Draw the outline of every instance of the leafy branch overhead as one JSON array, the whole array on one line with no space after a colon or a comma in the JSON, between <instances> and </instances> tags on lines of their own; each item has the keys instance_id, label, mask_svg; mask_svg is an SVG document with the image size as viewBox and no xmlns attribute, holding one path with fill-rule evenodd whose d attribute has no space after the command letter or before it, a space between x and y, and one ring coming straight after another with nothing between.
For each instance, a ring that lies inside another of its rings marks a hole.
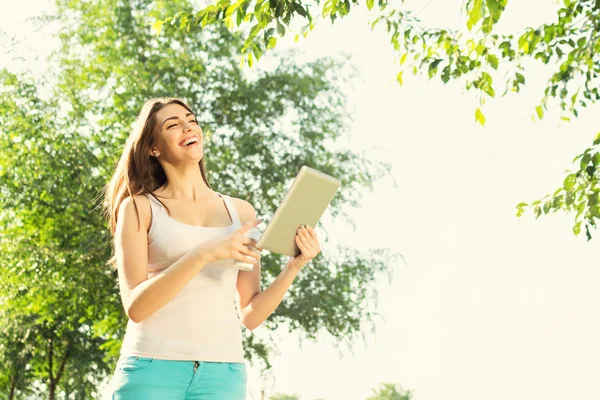
<instances>
[{"instance_id":1,"label":"leafy branch overhead","mask_svg":"<svg viewBox=\"0 0 600 400\"><path fill-rule=\"evenodd\" d=\"M306 37L320 19L328 18L333 22L348 15L354 8L366 6L372 14L372 20L366 21L372 29L379 25L386 29L400 68L396 80L402 86L407 71L415 75L424 74L431 79L438 77L444 84L454 79L463 82L465 90L476 93L479 103L473 119L484 127L486 118L482 108L487 99L518 92L527 81L524 61L535 59L553 70L539 102L532 111L532 119L542 119L549 110L549 103L554 100L559 106L562 119L568 122L582 110L600 99L598 75L600 71L600 0L563 0L556 7L556 20L515 33L496 33L495 29L508 5L508 0L467 0L463 2L461 25L454 29L433 28L425 26L414 11L407 9L404 1L372 0L316 0L312 2L296 0L217 0L196 12L182 10L175 13L167 13L159 6L151 13L156 19L153 26L157 35L165 28L186 31L205 28L208 24L224 24L230 31L237 28L247 32L243 45L238 48L241 54L240 66L246 62L252 67L254 59L259 60L265 50L273 49L281 38L289 31L293 33L297 42L300 36ZM568 176L569 182L577 178L574 186L564 185L541 206L546 197L530 204L522 203L518 205L518 216L522 215L526 207L531 208L537 216L561 209L576 212L574 231L578 235L583 222L588 240L592 238L589 229L598 218L597 185L598 173L594 161L598 150L595 145L575 159L581 159L582 170Z\"/></svg>"}]
</instances>

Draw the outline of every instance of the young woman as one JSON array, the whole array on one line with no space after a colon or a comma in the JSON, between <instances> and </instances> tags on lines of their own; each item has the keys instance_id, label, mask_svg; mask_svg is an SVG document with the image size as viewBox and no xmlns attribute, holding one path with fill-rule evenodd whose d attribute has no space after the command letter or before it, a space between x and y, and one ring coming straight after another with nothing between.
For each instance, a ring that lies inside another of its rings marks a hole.
<instances>
[{"instance_id":1,"label":"young woman","mask_svg":"<svg viewBox=\"0 0 600 400\"><path fill-rule=\"evenodd\" d=\"M116 369L105 395L108 399L212 400L245 399L247 386L241 324L251 330L259 326L277 307L299 271L321 251L316 232L309 226L299 228L295 240L302 254L290 259L280 274L265 291L260 288L260 249L255 248L256 240L242 235L259 224L255 210L250 203L214 191L208 181L204 162L203 133L192 110L184 101L174 98L154 98L145 103L125 147L113 177L105 189L106 210L114 240L115 252L109 263L117 269L122 303L129 318ZM252 271L239 271L234 265L237 261L254 263Z\"/></svg>"}]
</instances>

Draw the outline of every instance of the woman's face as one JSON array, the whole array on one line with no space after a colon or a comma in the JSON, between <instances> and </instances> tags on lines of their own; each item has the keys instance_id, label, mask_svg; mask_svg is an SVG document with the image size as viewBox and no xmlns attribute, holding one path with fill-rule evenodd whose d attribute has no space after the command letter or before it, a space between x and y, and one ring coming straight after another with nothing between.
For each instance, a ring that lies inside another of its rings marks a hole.
<instances>
[{"instance_id":1,"label":"woman's face","mask_svg":"<svg viewBox=\"0 0 600 400\"><path fill-rule=\"evenodd\" d=\"M156 137L155 145L151 150L151 154L158 155L160 160L193 160L197 162L203 157L203 132L196 120L196 117L185 108L178 104L168 104L159 110L156 114L155 139Z\"/></svg>"}]
</instances>

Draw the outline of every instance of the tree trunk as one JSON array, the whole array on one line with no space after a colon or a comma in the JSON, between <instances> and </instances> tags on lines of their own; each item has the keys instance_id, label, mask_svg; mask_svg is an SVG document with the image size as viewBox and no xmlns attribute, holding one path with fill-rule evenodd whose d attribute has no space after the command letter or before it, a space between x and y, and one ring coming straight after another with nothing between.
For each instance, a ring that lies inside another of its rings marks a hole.
<instances>
[{"instance_id":1,"label":"tree trunk","mask_svg":"<svg viewBox=\"0 0 600 400\"><path fill-rule=\"evenodd\" d=\"M72 342L69 340L65 354L59 366L56 376L54 376L53 371L53 352L54 350L52 337L48 340L49 344L48 358L49 370L49 400L55 400L55 393L56 387L61 378L66 366L66 363L69 357L71 350L72 346Z\"/></svg>"},{"instance_id":2,"label":"tree trunk","mask_svg":"<svg viewBox=\"0 0 600 400\"><path fill-rule=\"evenodd\" d=\"M55 383L51 383L49 386L49 400L55 400L55 389L56 387Z\"/></svg>"},{"instance_id":3,"label":"tree trunk","mask_svg":"<svg viewBox=\"0 0 600 400\"><path fill-rule=\"evenodd\" d=\"M13 400L14 398L14 394L16 386L16 379L14 373L11 377L11 387L9 396L8 400Z\"/></svg>"}]
</instances>

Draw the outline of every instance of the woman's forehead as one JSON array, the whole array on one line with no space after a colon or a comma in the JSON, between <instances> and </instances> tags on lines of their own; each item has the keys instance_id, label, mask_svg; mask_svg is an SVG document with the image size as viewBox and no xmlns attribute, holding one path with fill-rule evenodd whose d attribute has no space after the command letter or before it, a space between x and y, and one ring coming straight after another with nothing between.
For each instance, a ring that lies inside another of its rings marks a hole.
<instances>
[{"instance_id":1,"label":"woman's forehead","mask_svg":"<svg viewBox=\"0 0 600 400\"><path fill-rule=\"evenodd\" d=\"M157 116L160 123L161 122L168 117L175 116L184 115L189 112L187 109L179 104L168 104L162 108L157 112Z\"/></svg>"}]
</instances>

